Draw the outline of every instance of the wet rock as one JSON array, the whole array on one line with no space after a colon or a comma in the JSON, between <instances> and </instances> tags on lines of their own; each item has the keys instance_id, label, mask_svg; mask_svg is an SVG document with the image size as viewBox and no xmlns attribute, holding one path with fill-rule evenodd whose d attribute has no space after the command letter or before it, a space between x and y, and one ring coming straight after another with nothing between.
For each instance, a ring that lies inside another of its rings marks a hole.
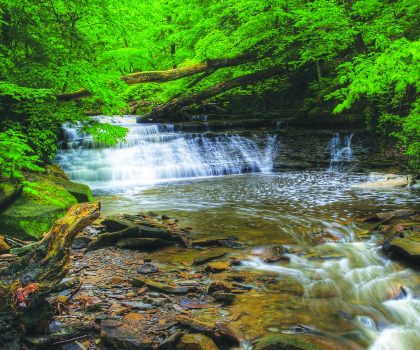
<instances>
[{"instance_id":1,"label":"wet rock","mask_svg":"<svg viewBox=\"0 0 420 350\"><path fill-rule=\"evenodd\" d=\"M151 338L144 334L144 330L135 326L136 321L126 320L117 321L115 320L103 320L101 323L101 336L103 340L118 349L137 350L153 350L153 342Z\"/></svg>"},{"instance_id":2,"label":"wet rock","mask_svg":"<svg viewBox=\"0 0 420 350\"><path fill-rule=\"evenodd\" d=\"M139 321L143 320L144 316L138 313L130 313L126 314L123 318L123 319L128 320Z\"/></svg>"},{"instance_id":3,"label":"wet rock","mask_svg":"<svg viewBox=\"0 0 420 350\"><path fill-rule=\"evenodd\" d=\"M216 282L212 282L208 287L207 292L210 294L212 294L216 292L230 292L232 289L232 287L226 283L225 282L217 281Z\"/></svg>"},{"instance_id":4,"label":"wet rock","mask_svg":"<svg viewBox=\"0 0 420 350\"><path fill-rule=\"evenodd\" d=\"M73 288L78 285L80 284L80 282L79 278L75 277L67 277L69 278L64 278L60 283L55 289L55 291L61 291Z\"/></svg>"},{"instance_id":5,"label":"wet rock","mask_svg":"<svg viewBox=\"0 0 420 350\"><path fill-rule=\"evenodd\" d=\"M192 329L196 331L207 332L213 333L216 329L217 327L215 323L210 322L206 322L198 320L198 319L180 315L176 319L177 323L184 326Z\"/></svg>"},{"instance_id":6,"label":"wet rock","mask_svg":"<svg viewBox=\"0 0 420 350\"><path fill-rule=\"evenodd\" d=\"M140 276L136 277L138 278L133 278L132 282L133 286L138 287L148 286L151 289L163 292L175 294L186 294L190 292L194 292L197 291L197 287L181 286L174 286L164 283L163 283L150 279Z\"/></svg>"},{"instance_id":7,"label":"wet rock","mask_svg":"<svg viewBox=\"0 0 420 350\"><path fill-rule=\"evenodd\" d=\"M173 244L174 243L158 238L125 238L117 241L116 246L120 248L149 249L159 248L165 246Z\"/></svg>"},{"instance_id":8,"label":"wet rock","mask_svg":"<svg viewBox=\"0 0 420 350\"><path fill-rule=\"evenodd\" d=\"M391 251L398 255L408 258L415 261L420 261L420 234L417 234L407 238L395 238L391 241L390 246Z\"/></svg>"},{"instance_id":9,"label":"wet rock","mask_svg":"<svg viewBox=\"0 0 420 350\"><path fill-rule=\"evenodd\" d=\"M391 178L387 178L383 180L381 180L357 184L353 186L354 188L367 189L376 189L389 188L402 187L411 186L413 183L413 177L411 176L398 176Z\"/></svg>"},{"instance_id":10,"label":"wet rock","mask_svg":"<svg viewBox=\"0 0 420 350\"><path fill-rule=\"evenodd\" d=\"M73 240L72 248L75 249L82 249L87 247L92 240L92 238L85 236L78 236L80 237L76 237L74 241Z\"/></svg>"},{"instance_id":11,"label":"wet rock","mask_svg":"<svg viewBox=\"0 0 420 350\"><path fill-rule=\"evenodd\" d=\"M203 300L188 298L181 298L180 301L181 308L182 307L186 309L201 309L208 308L209 306L207 302Z\"/></svg>"},{"instance_id":12,"label":"wet rock","mask_svg":"<svg viewBox=\"0 0 420 350\"><path fill-rule=\"evenodd\" d=\"M218 348L212 339L202 334L185 334L180 340L176 347L176 350L218 350Z\"/></svg>"},{"instance_id":13,"label":"wet rock","mask_svg":"<svg viewBox=\"0 0 420 350\"><path fill-rule=\"evenodd\" d=\"M145 263L139 267L138 267L137 271L142 274L150 274L158 272L158 270L159 270L157 266L149 262L147 262Z\"/></svg>"},{"instance_id":14,"label":"wet rock","mask_svg":"<svg viewBox=\"0 0 420 350\"><path fill-rule=\"evenodd\" d=\"M208 252L200 254L200 256L194 259L193 264L194 265L201 265L216 259L224 257L227 254L224 252L217 252L211 251L209 252Z\"/></svg>"},{"instance_id":15,"label":"wet rock","mask_svg":"<svg viewBox=\"0 0 420 350\"><path fill-rule=\"evenodd\" d=\"M398 219L409 217L417 214L417 212L413 210L407 209L400 209L393 211L389 211L377 213L366 218L361 221L372 222L379 222L383 224L384 224L392 219L396 218L400 218Z\"/></svg>"},{"instance_id":16,"label":"wet rock","mask_svg":"<svg viewBox=\"0 0 420 350\"><path fill-rule=\"evenodd\" d=\"M154 308L154 305L149 304L141 302L142 301L136 301L134 302L122 302L122 305L127 306L134 310L136 309L139 310L146 310Z\"/></svg>"},{"instance_id":17,"label":"wet rock","mask_svg":"<svg viewBox=\"0 0 420 350\"><path fill-rule=\"evenodd\" d=\"M313 343L310 337L298 335L274 334L258 339L254 344L254 350L277 350L281 349L294 350L322 350L323 348Z\"/></svg>"},{"instance_id":18,"label":"wet rock","mask_svg":"<svg viewBox=\"0 0 420 350\"><path fill-rule=\"evenodd\" d=\"M172 240L178 238L174 235L168 230L156 227L151 227L143 225L139 226L140 233L140 237L145 238L158 238L168 240Z\"/></svg>"},{"instance_id":19,"label":"wet rock","mask_svg":"<svg viewBox=\"0 0 420 350\"><path fill-rule=\"evenodd\" d=\"M108 232L114 232L123 230L134 225L132 221L114 216L111 216L106 218L102 221L103 226L104 225L105 225Z\"/></svg>"},{"instance_id":20,"label":"wet rock","mask_svg":"<svg viewBox=\"0 0 420 350\"><path fill-rule=\"evenodd\" d=\"M315 244L323 244L331 242L336 242L340 241L341 238L331 233L326 232L322 232L322 233L317 234L312 238L312 242Z\"/></svg>"},{"instance_id":21,"label":"wet rock","mask_svg":"<svg viewBox=\"0 0 420 350\"><path fill-rule=\"evenodd\" d=\"M246 338L239 329L235 328L231 326L228 323L220 322L216 324L219 331L219 332L229 339L234 342L238 345L242 343Z\"/></svg>"},{"instance_id":22,"label":"wet rock","mask_svg":"<svg viewBox=\"0 0 420 350\"><path fill-rule=\"evenodd\" d=\"M281 245L277 246L270 247L267 253L267 257L265 259L264 257L264 262L268 263L279 262L277 261L289 262L290 260L291 259L283 254L287 254L287 250L284 246Z\"/></svg>"},{"instance_id":23,"label":"wet rock","mask_svg":"<svg viewBox=\"0 0 420 350\"><path fill-rule=\"evenodd\" d=\"M217 262L212 262L208 264L207 263L206 270L210 272L217 273L222 272L229 269L230 267L230 266L229 262L219 261L215 261Z\"/></svg>"},{"instance_id":24,"label":"wet rock","mask_svg":"<svg viewBox=\"0 0 420 350\"><path fill-rule=\"evenodd\" d=\"M0 254L5 254L9 253L10 249L10 247L8 243L6 241L4 236L0 235Z\"/></svg>"},{"instance_id":25,"label":"wet rock","mask_svg":"<svg viewBox=\"0 0 420 350\"><path fill-rule=\"evenodd\" d=\"M221 302L225 304L231 304L235 301L236 297L236 295L232 293L230 293L218 291L213 294L213 297L216 301Z\"/></svg>"},{"instance_id":26,"label":"wet rock","mask_svg":"<svg viewBox=\"0 0 420 350\"><path fill-rule=\"evenodd\" d=\"M170 220L170 217L166 215L162 215L161 218L163 220Z\"/></svg>"}]
</instances>

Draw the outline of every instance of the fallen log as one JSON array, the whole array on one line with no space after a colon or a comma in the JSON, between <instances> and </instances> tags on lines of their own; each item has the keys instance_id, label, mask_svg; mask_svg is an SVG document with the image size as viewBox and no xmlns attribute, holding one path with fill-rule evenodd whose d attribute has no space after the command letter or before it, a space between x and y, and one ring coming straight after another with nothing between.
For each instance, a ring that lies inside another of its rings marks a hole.
<instances>
[{"instance_id":1,"label":"fallen log","mask_svg":"<svg viewBox=\"0 0 420 350\"><path fill-rule=\"evenodd\" d=\"M173 99L167 103L157 107L145 118L151 120L169 115L176 115L186 107L195 104L200 104L207 99L214 97L222 93L238 87L244 87L269 78L282 74L284 71L284 67L273 67L265 70L243 75L230 80L219 83L199 92Z\"/></svg>"},{"instance_id":2,"label":"fallen log","mask_svg":"<svg viewBox=\"0 0 420 350\"><path fill-rule=\"evenodd\" d=\"M184 67L160 71L149 71L137 72L119 77L123 81L127 84L130 85L142 83L161 82L171 81L205 72L212 72L218 69L229 67L251 62L258 58L257 57L256 53L247 53L237 57L212 60L205 60L204 62ZM56 95L57 100L65 102L68 101L76 100L91 96L91 94L85 87L69 93L64 93Z\"/></svg>"},{"instance_id":3,"label":"fallen log","mask_svg":"<svg viewBox=\"0 0 420 350\"><path fill-rule=\"evenodd\" d=\"M63 218L57 220L52 228L41 241L36 244L24 255L0 271L0 329L0 344L5 348L18 348L20 335L35 328L44 320L48 319L52 312L51 306L45 301L45 297L53 290L68 272L70 263L70 249L74 239L80 231L99 217L100 209L100 202L78 204L72 206Z\"/></svg>"}]
</instances>

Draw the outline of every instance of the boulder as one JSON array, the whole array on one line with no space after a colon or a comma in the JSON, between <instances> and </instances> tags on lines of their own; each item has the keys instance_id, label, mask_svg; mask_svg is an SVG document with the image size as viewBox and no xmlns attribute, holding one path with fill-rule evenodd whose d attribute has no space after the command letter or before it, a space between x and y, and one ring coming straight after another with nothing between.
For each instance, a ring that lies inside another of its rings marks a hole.
<instances>
[{"instance_id":1,"label":"boulder","mask_svg":"<svg viewBox=\"0 0 420 350\"><path fill-rule=\"evenodd\" d=\"M54 184L47 182L36 182L31 184L31 188L25 188L20 196L13 201L7 208L0 213L0 231L11 236L24 239L38 239L44 232L48 232L55 220L64 215L68 208L72 205L77 203L76 198L63 188Z\"/></svg>"},{"instance_id":2,"label":"boulder","mask_svg":"<svg viewBox=\"0 0 420 350\"><path fill-rule=\"evenodd\" d=\"M46 181L61 187L67 191L76 198L79 203L88 202L93 202L93 197L90 188L86 185L70 181L67 176L62 169L55 165L49 165L45 174L43 173L34 173L29 175L28 178L29 181L40 182L44 182Z\"/></svg>"},{"instance_id":3,"label":"boulder","mask_svg":"<svg viewBox=\"0 0 420 350\"><path fill-rule=\"evenodd\" d=\"M5 206L9 203L17 196L22 192L22 187L15 184L11 182L5 181L7 182L0 182L0 208L4 207Z\"/></svg>"},{"instance_id":4,"label":"boulder","mask_svg":"<svg viewBox=\"0 0 420 350\"><path fill-rule=\"evenodd\" d=\"M404 238L395 238L391 241L390 246L391 251L398 255L417 261L420 261L420 234L415 234L410 237Z\"/></svg>"},{"instance_id":5,"label":"boulder","mask_svg":"<svg viewBox=\"0 0 420 350\"><path fill-rule=\"evenodd\" d=\"M218 348L212 339L202 334L197 333L195 334L185 334L180 340L176 347L177 350L218 350Z\"/></svg>"}]
</instances>

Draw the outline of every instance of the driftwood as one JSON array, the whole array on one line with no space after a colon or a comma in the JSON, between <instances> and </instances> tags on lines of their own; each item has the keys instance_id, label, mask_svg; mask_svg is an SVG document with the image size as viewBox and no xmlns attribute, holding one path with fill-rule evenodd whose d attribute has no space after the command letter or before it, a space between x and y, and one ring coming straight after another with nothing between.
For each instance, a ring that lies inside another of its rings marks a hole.
<instances>
[{"instance_id":1,"label":"driftwood","mask_svg":"<svg viewBox=\"0 0 420 350\"><path fill-rule=\"evenodd\" d=\"M71 207L63 218L57 220L52 228L41 241L34 245L30 251L0 271L0 348L18 348L19 335L38 327L42 320L46 320L51 313L51 308L44 298L51 292L68 272L70 263L70 249L74 239L80 231L100 216L100 202L88 203L78 204Z\"/></svg>"}]
</instances>

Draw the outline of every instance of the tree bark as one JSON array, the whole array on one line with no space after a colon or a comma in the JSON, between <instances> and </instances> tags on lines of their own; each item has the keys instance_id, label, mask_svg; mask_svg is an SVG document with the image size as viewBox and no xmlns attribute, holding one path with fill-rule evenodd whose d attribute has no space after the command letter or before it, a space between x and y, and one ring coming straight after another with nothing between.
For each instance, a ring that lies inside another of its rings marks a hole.
<instances>
[{"instance_id":1,"label":"tree bark","mask_svg":"<svg viewBox=\"0 0 420 350\"><path fill-rule=\"evenodd\" d=\"M70 249L73 241L79 232L92 222L99 217L100 207L100 202L78 204L71 207L63 218L58 219L48 234L29 251L24 256L13 262L6 268L0 271L0 344L7 348L12 343L18 341L19 335L34 327L51 312L51 306L44 300L48 294L62 279L68 272L70 261Z\"/></svg>"},{"instance_id":2,"label":"tree bark","mask_svg":"<svg viewBox=\"0 0 420 350\"><path fill-rule=\"evenodd\" d=\"M214 85L207 89L193 94L176 98L154 109L155 110L145 117L151 120L167 115L177 115L183 108L194 104L201 103L205 100L237 87L242 87L253 84L259 81L267 79L274 76L279 75L284 73L284 67L273 67L268 69L248 74Z\"/></svg>"},{"instance_id":3,"label":"tree bark","mask_svg":"<svg viewBox=\"0 0 420 350\"><path fill-rule=\"evenodd\" d=\"M257 59L257 55L254 53L248 53L237 57L214 60L207 60L201 63L195 64L189 66L161 71L150 71L138 72L119 77L120 79L129 85L154 82L165 82L175 80L186 77L209 71L213 71L217 69L234 66L246 63L248 63ZM60 101L71 101L88 97L92 94L86 89L83 88L73 92L60 94L56 95L56 98Z\"/></svg>"}]
</instances>

